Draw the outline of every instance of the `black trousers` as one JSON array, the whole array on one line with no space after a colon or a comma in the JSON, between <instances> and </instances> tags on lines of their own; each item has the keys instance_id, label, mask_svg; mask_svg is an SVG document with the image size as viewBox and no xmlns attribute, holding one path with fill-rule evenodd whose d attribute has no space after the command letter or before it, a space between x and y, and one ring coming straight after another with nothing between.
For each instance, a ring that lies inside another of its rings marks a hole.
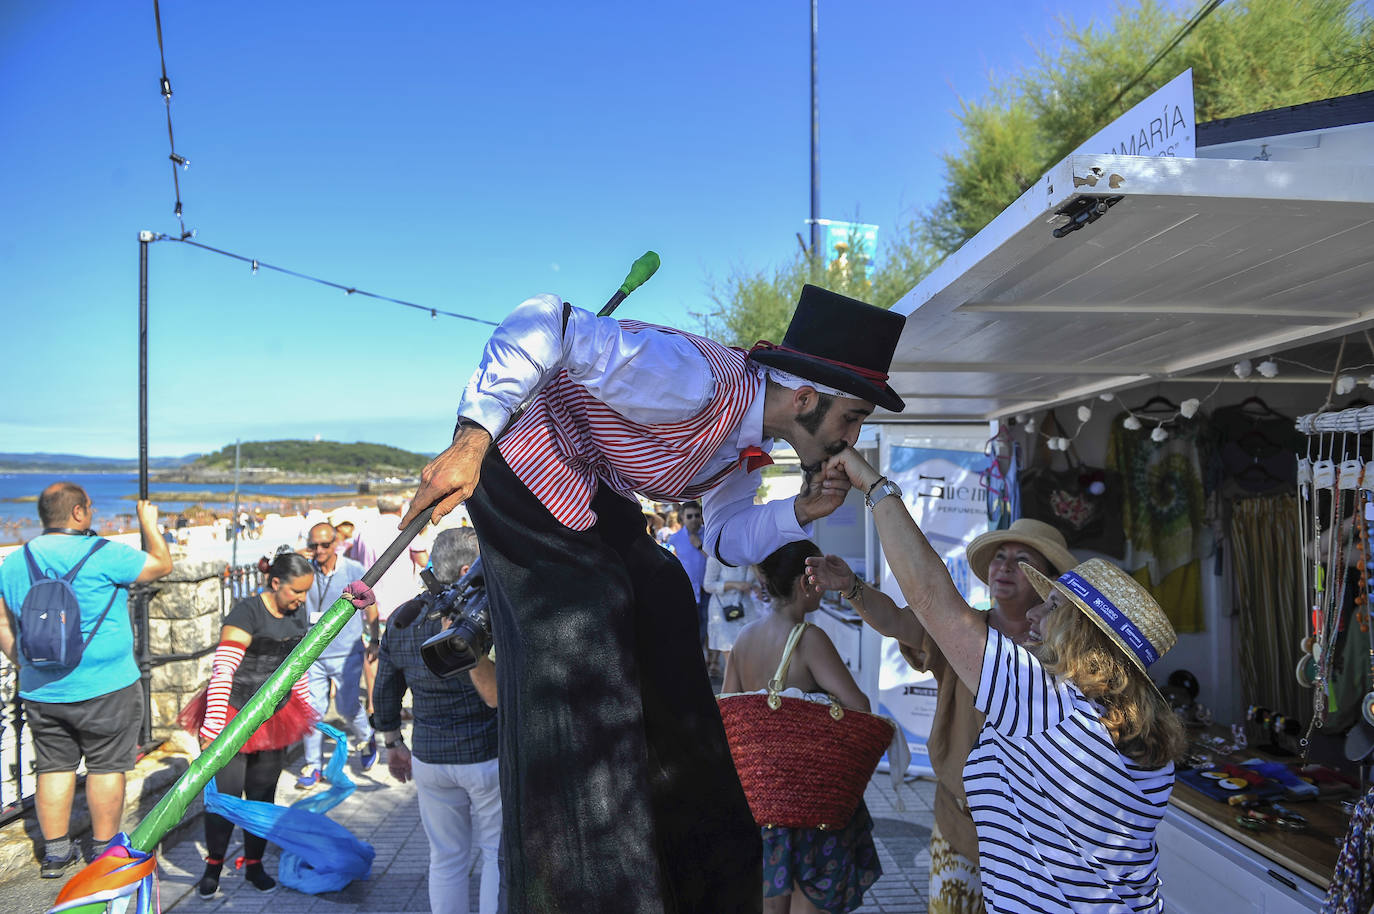
<instances>
[{"instance_id":1,"label":"black trousers","mask_svg":"<svg viewBox=\"0 0 1374 914\"><path fill-rule=\"evenodd\" d=\"M253 753L238 753L216 775L216 785L220 792L229 796L240 796L250 800L274 802L277 783L282 769L285 753L283 749L274 749ZM223 859L235 825L220 815L207 812L204 817L206 838L207 858ZM267 844L266 839L244 830L244 857L251 860L261 859Z\"/></svg>"},{"instance_id":2,"label":"black trousers","mask_svg":"<svg viewBox=\"0 0 1374 914\"><path fill-rule=\"evenodd\" d=\"M758 912L761 908L761 840L733 765L698 640L697 604L682 565L647 534L639 506L603 487L593 503L599 520L590 531L572 531L556 521L491 448L476 492L467 505L478 535L492 609L498 673L503 832L511 914L618 912L625 914Z\"/></svg>"}]
</instances>

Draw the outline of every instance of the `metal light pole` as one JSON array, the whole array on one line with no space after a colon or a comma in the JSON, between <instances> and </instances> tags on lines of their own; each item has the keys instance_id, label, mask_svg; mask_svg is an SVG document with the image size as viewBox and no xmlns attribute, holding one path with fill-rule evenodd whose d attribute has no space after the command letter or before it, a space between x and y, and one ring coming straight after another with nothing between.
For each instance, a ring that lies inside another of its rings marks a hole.
<instances>
[{"instance_id":1,"label":"metal light pole","mask_svg":"<svg viewBox=\"0 0 1374 914\"><path fill-rule=\"evenodd\" d=\"M138 344L139 372L138 377L139 455L139 500L148 500L148 443L147 420L147 352L148 317L148 247L155 237L151 231L140 231L139 236L139 285ZM145 537L142 543L143 549L147 550L149 545Z\"/></svg>"},{"instance_id":2,"label":"metal light pole","mask_svg":"<svg viewBox=\"0 0 1374 914\"><path fill-rule=\"evenodd\" d=\"M238 569L237 557L239 502L240 466L240 439L236 439L235 450L235 463L234 480L233 507L229 528L232 537L230 569ZM239 596L236 592L235 597Z\"/></svg>"},{"instance_id":3,"label":"metal light pole","mask_svg":"<svg viewBox=\"0 0 1374 914\"><path fill-rule=\"evenodd\" d=\"M824 253L820 248L820 227L819 168L818 145L819 134L818 117L818 67L817 60L818 0L811 0L810 21L811 36L810 49L811 77L811 127L810 248L813 270L823 261Z\"/></svg>"},{"instance_id":4,"label":"metal light pole","mask_svg":"<svg viewBox=\"0 0 1374 914\"><path fill-rule=\"evenodd\" d=\"M139 500L143 501L149 498L148 465L147 384L148 291L148 247L155 237L152 231L140 231L139 238L138 392L139 396ZM136 652L143 695L143 712L140 733L140 747L151 743L151 672L149 640L148 607L153 590L149 584L133 584L130 589L137 634ZM142 548L146 552L151 546L140 522Z\"/></svg>"}]
</instances>

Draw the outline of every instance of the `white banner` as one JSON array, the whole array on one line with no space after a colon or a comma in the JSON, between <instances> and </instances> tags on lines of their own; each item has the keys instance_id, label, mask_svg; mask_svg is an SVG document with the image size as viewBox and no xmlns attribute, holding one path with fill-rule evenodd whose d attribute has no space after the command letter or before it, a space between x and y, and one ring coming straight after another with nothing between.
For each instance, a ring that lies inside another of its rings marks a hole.
<instances>
[{"instance_id":1,"label":"white banner","mask_svg":"<svg viewBox=\"0 0 1374 914\"><path fill-rule=\"evenodd\" d=\"M1195 116L1192 70L1188 69L1122 115L1077 148L1074 153L1125 155L1196 157Z\"/></svg>"}]
</instances>

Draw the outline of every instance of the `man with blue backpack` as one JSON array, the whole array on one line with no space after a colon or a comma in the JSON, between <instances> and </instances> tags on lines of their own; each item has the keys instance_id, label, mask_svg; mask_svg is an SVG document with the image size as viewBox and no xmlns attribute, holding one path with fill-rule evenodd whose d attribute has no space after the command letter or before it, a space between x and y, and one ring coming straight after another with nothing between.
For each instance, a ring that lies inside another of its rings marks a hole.
<instances>
[{"instance_id":1,"label":"man with blue backpack","mask_svg":"<svg viewBox=\"0 0 1374 914\"><path fill-rule=\"evenodd\" d=\"M92 856L100 853L119 830L124 807L125 773L134 767L143 708L127 594L128 584L157 580L173 570L171 555L157 528L158 509L147 501L138 501L137 512L147 552L94 536L92 504L85 490L72 482L57 482L43 490L37 504L44 533L8 556L0 567L0 648L19 669L19 692L32 738L37 778L36 810L45 846L40 875L55 879L80 856L68 833L77 767L84 756L86 767L86 794L92 826Z\"/></svg>"}]
</instances>

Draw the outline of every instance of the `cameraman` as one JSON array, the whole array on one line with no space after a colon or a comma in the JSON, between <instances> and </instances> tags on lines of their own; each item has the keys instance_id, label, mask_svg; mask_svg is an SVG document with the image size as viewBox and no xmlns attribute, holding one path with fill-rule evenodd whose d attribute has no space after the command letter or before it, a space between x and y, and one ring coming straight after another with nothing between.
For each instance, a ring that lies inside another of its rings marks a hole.
<instances>
[{"instance_id":1,"label":"cameraman","mask_svg":"<svg viewBox=\"0 0 1374 914\"><path fill-rule=\"evenodd\" d=\"M446 626L441 612L431 607L407 627L388 626L382 638L374 690L375 722L386 746L389 771L399 782L415 779L422 822L430 844L429 898L434 914L466 914L469 909L469 872L475 844L483 852L479 914L497 914L499 889L498 851L502 822L498 767L495 677L492 662L484 656L469 674L443 679L431 673L421 658L421 645ZM477 538L472 528L446 529L435 538L430 557L435 575L444 586L456 582L478 557ZM401 737L401 701L408 687L413 694L413 751Z\"/></svg>"}]
</instances>

